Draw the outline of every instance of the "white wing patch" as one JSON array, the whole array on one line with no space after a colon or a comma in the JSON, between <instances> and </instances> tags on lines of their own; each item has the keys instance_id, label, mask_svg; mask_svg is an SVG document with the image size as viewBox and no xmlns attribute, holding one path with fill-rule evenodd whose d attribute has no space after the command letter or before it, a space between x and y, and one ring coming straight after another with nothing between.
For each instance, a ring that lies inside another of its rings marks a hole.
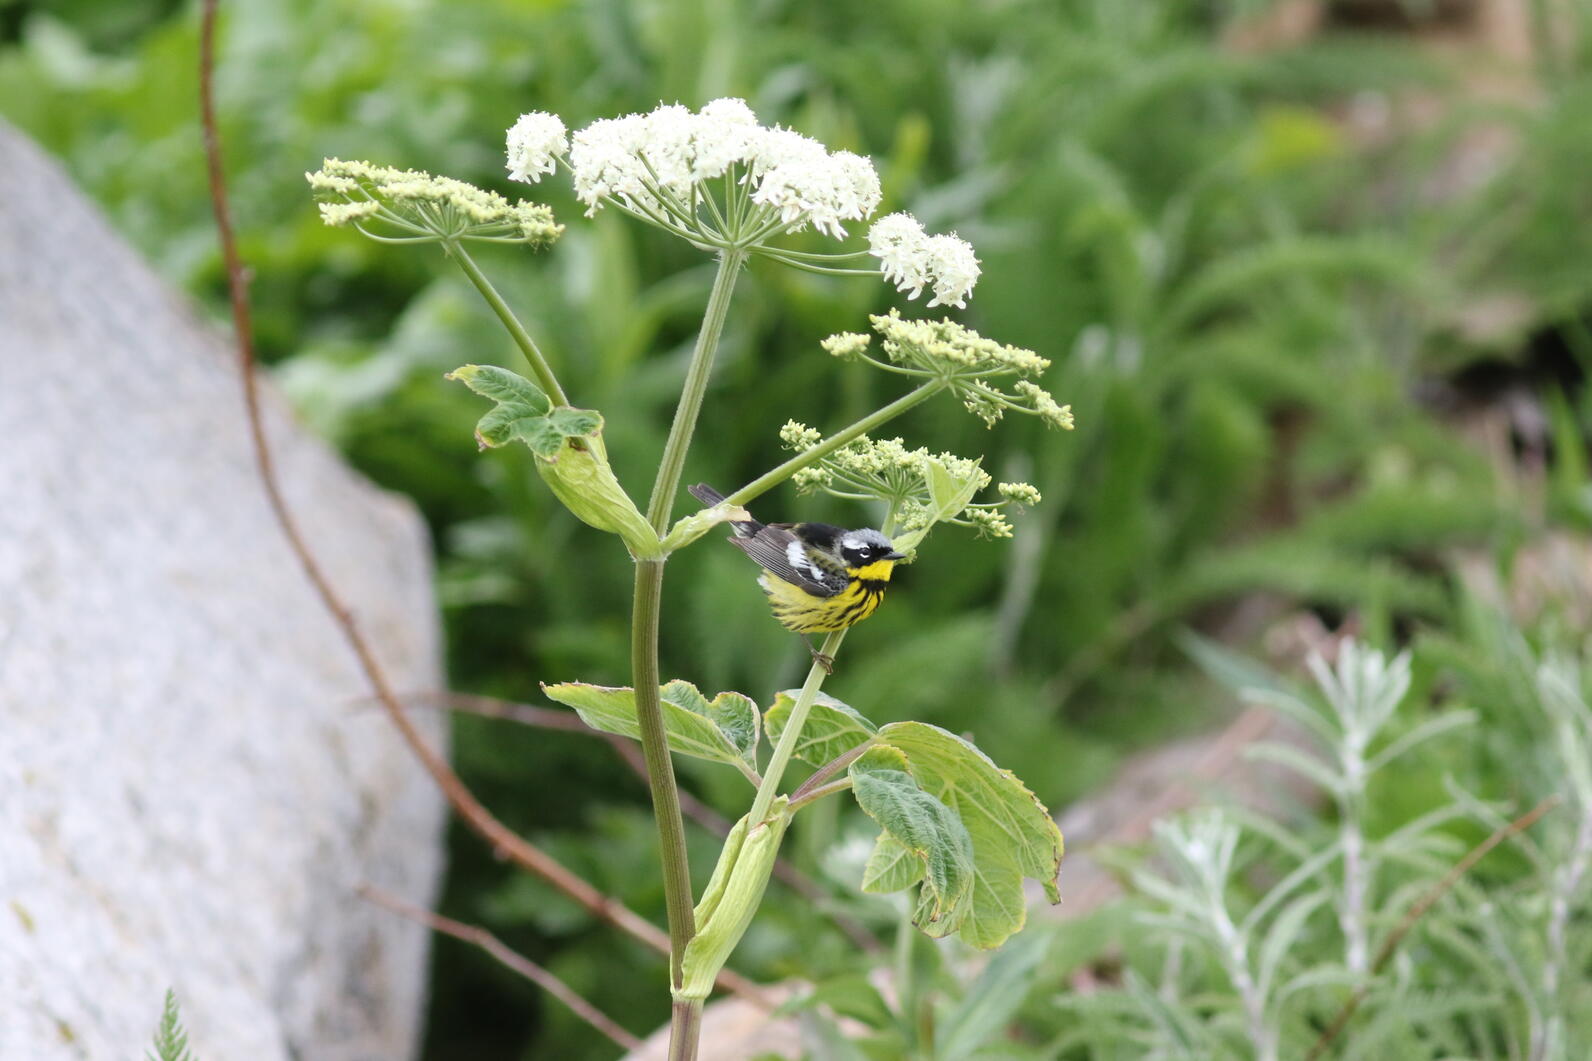
<instances>
[{"instance_id":1,"label":"white wing patch","mask_svg":"<svg viewBox=\"0 0 1592 1061\"><path fill-rule=\"evenodd\" d=\"M786 546L786 556L790 566L798 572L803 572L821 583L824 579L825 573L816 566L806 554L805 548L800 540L792 540Z\"/></svg>"}]
</instances>

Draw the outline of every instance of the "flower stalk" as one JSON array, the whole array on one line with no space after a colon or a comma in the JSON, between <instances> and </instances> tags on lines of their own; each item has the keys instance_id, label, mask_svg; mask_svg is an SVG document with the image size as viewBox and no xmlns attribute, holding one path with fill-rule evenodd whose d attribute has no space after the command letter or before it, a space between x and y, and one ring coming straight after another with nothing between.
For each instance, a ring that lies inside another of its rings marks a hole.
<instances>
[{"instance_id":1,"label":"flower stalk","mask_svg":"<svg viewBox=\"0 0 1592 1061\"><path fill-rule=\"evenodd\" d=\"M550 365L533 339L518 318L460 242L452 241L444 243L444 250L458 265L494 312L526 359L539 385L544 389L555 404L562 406L570 404Z\"/></svg>"},{"instance_id":2,"label":"flower stalk","mask_svg":"<svg viewBox=\"0 0 1592 1061\"><path fill-rule=\"evenodd\" d=\"M681 986L683 952L695 932L689 867L679 797L662 716L657 645L663 574L663 559L637 561L632 616L632 678L648 784L660 841L660 854L670 946L671 986Z\"/></svg>"},{"instance_id":3,"label":"flower stalk","mask_svg":"<svg viewBox=\"0 0 1592 1061\"><path fill-rule=\"evenodd\" d=\"M939 380L931 380L830 436L812 448L801 452L731 494L726 500L729 505L745 505L791 477L796 473L818 462L851 442L902 415L944 389L946 384Z\"/></svg>"},{"instance_id":4,"label":"flower stalk","mask_svg":"<svg viewBox=\"0 0 1592 1061\"><path fill-rule=\"evenodd\" d=\"M671 943L671 986L681 988L683 955L696 930L682 815L662 715L658 653L658 617L662 602L663 559L638 561L634 592L632 632L632 677L642 748L660 843L666 911ZM720 255L719 267L648 506L648 520L661 536L667 524L710 374L738 272L744 258L736 252L726 252ZM699 1027L693 1021L683 1027Z\"/></svg>"},{"instance_id":5,"label":"flower stalk","mask_svg":"<svg viewBox=\"0 0 1592 1061\"><path fill-rule=\"evenodd\" d=\"M763 778L748 816L749 821L756 823L764 821L775 798L783 773L797 746L801 732L817 695L829 670L820 660L815 659L772 756L763 774ZM846 629L829 632L818 652L832 661L846 634Z\"/></svg>"},{"instance_id":6,"label":"flower stalk","mask_svg":"<svg viewBox=\"0 0 1592 1061\"><path fill-rule=\"evenodd\" d=\"M725 250L719 256L718 268L670 432L662 456L647 510L647 517L660 537L667 531L669 518L714 361L739 271L745 260L745 252L737 250Z\"/></svg>"},{"instance_id":7,"label":"flower stalk","mask_svg":"<svg viewBox=\"0 0 1592 1061\"><path fill-rule=\"evenodd\" d=\"M955 323L873 317L883 357L867 354L868 337L843 332L823 344L829 353L913 378L914 389L829 437L791 422L780 433L797 454L735 492L725 504L669 525L739 273L753 255L792 267L837 276L880 275L913 300L928 294L927 305L964 306L981 272L972 247L953 233L932 236L910 214L894 213L871 224L866 249L823 254L775 246L774 240L810 229L837 241L848 239L847 225L870 220L883 197L877 172L867 159L777 126L764 127L742 100L720 99L694 112L679 104L594 122L570 136L561 118L541 111L523 115L506 136L509 177L527 184L566 169L588 217L607 207L664 230L717 257L716 274L643 516L607 465L599 411L573 408L542 351L464 247L467 240L546 247L563 232L547 207L420 172L331 159L308 175L326 224L352 227L380 243L440 244L491 307L529 363L535 383L498 367L467 364L449 375L495 403L476 425L476 440L485 448L521 441L534 450L538 470L560 501L585 523L623 538L636 565L631 636L633 730L639 737L658 832L670 945L671 1061L695 1061L704 1000L757 910L794 808L853 784L844 772L864 748L822 766L791 798L778 791L845 631L829 633L760 778L755 770L756 718L731 737L757 790L750 811L734 827L700 903L693 905L680 802L662 700L658 645L664 566L667 556L725 518L747 518L737 508L784 481L887 507L884 531L909 553L936 522L962 523L990 536L1011 535L997 507L1038 503L1038 492L1026 484L999 484L1003 501L972 500L991 480L976 460L906 448L899 439L872 441L866 435L944 390L990 425L1009 410L1034 414L1056 427L1071 427L1071 415L1034 381L1050 364L1035 353L989 341ZM855 267L872 257L878 270Z\"/></svg>"}]
</instances>

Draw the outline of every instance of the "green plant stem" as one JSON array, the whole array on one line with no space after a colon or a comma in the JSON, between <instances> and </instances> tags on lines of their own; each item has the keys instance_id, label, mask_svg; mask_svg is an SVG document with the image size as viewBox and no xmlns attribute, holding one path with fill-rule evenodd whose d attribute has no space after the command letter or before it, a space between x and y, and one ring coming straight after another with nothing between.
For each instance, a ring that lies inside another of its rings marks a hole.
<instances>
[{"instance_id":1,"label":"green plant stem","mask_svg":"<svg viewBox=\"0 0 1592 1061\"><path fill-rule=\"evenodd\" d=\"M793 796L788 806L788 810L793 813L797 810L826 797L852 788L852 779L848 776L820 785L809 788L804 785L804 790L800 796Z\"/></svg>"},{"instance_id":2,"label":"green plant stem","mask_svg":"<svg viewBox=\"0 0 1592 1061\"><path fill-rule=\"evenodd\" d=\"M700 1038L703 1000L674 1000L671 1014L670 1033L671 1050L668 1061L696 1061L698 1054L698 1045Z\"/></svg>"},{"instance_id":3,"label":"green plant stem","mask_svg":"<svg viewBox=\"0 0 1592 1061\"><path fill-rule=\"evenodd\" d=\"M658 619L661 606L663 560L637 561L632 628L632 677L642 748L659 839L671 955L671 985L678 990L682 983L682 957L695 931L692 893L679 796L666 739L659 696ZM667 523L710 373L743 253L729 250L720 255L719 267L648 506L648 520L661 536ZM671 1022L671 1059L694 1059L701 1024L696 1018Z\"/></svg>"},{"instance_id":4,"label":"green plant stem","mask_svg":"<svg viewBox=\"0 0 1592 1061\"><path fill-rule=\"evenodd\" d=\"M570 402L541 351L524 327L473 259L457 240L444 243L445 250L458 264L496 314L526 358L538 382L556 405L567 406Z\"/></svg>"},{"instance_id":5,"label":"green plant stem","mask_svg":"<svg viewBox=\"0 0 1592 1061\"><path fill-rule=\"evenodd\" d=\"M784 770L793 754L802 729L818 692L828 671L815 659L767 767L748 818L753 826L765 820L778 788ZM843 629L827 634L819 653L832 661L847 631Z\"/></svg>"},{"instance_id":6,"label":"green plant stem","mask_svg":"<svg viewBox=\"0 0 1592 1061\"><path fill-rule=\"evenodd\" d=\"M662 559L637 561L632 618L632 677L643 756L659 837L670 946L671 983L677 988L682 981L681 962L686 945L695 932L691 885L678 790L672 768L659 698L660 680L657 646L663 572Z\"/></svg>"},{"instance_id":7,"label":"green plant stem","mask_svg":"<svg viewBox=\"0 0 1592 1061\"><path fill-rule=\"evenodd\" d=\"M793 807L800 803L806 802L808 796L816 790L829 784L837 775L868 750L874 746L876 738L870 738L824 765L812 775L792 793L791 802Z\"/></svg>"},{"instance_id":8,"label":"green plant stem","mask_svg":"<svg viewBox=\"0 0 1592 1061\"><path fill-rule=\"evenodd\" d=\"M665 535L685 461L700 410L738 274L746 258L745 251L731 249L721 252L717 272L670 432L665 447L647 510L647 517L660 537Z\"/></svg>"},{"instance_id":9,"label":"green plant stem","mask_svg":"<svg viewBox=\"0 0 1592 1061\"><path fill-rule=\"evenodd\" d=\"M727 498L727 504L743 505L783 482L796 472L812 464L859 437L899 416L945 388L945 381L936 379L929 381L824 440L811 449L805 450L736 491Z\"/></svg>"},{"instance_id":10,"label":"green plant stem","mask_svg":"<svg viewBox=\"0 0 1592 1061\"><path fill-rule=\"evenodd\" d=\"M894 952L895 984L902 1029L909 1043L915 1048L923 1045L915 1041L918 1029L914 1016L916 1009L916 993L912 975L913 971L912 951L915 940L915 927L912 922L913 908L911 903L904 903L897 927ZM922 1056L914 1048L913 1057Z\"/></svg>"}]
</instances>

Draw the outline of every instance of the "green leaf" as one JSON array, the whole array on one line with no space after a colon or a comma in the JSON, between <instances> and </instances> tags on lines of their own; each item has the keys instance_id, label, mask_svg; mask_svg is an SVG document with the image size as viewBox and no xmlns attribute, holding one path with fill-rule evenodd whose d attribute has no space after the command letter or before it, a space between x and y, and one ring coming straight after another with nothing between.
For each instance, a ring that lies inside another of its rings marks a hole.
<instances>
[{"instance_id":1,"label":"green leaf","mask_svg":"<svg viewBox=\"0 0 1592 1061\"><path fill-rule=\"evenodd\" d=\"M692 683L676 679L661 687L660 696L666 705L672 705L690 713L708 718L748 765L755 767L757 750L760 738L760 716L754 701L743 694L731 691L720 692L710 702Z\"/></svg>"},{"instance_id":2,"label":"green leaf","mask_svg":"<svg viewBox=\"0 0 1592 1061\"><path fill-rule=\"evenodd\" d=\"M181 1023L177 1001L174 992L168 988L165 997L162 1016L151 1050L145 1055L147 1061L195 1061L195 1057L188 1047L187 1033Z\"/></svg>"},{"instance_id":3,"label":"green leaf","mask_svg":"<svg viewBox=\"0 0 1592 1061\"><path fill-rule=\"evenodd\" d=\"M595 411L553 406L547 395L532 382L508 370L494 366L464 365L444 377L461 381L473 391L498 403L477 423L476 436L482 448L502 446L515 439L525 442L541 460L552 462L557 460L568 439L594 439L604 426L601 415Z\"/></svg>"},{"instance_id":4,"label":"green leaf","mask_svg":"<svg viewBox=\"0 0 1592 1061\"><path fill-rule=\"evenodd\" d=\"M934 508L933 518L935 522L955 518L964 510L984 484L988 482L988 477L980 474L959 478L953 474L944 462L938 459L931 459L926 462L928 473L927 477L930 495Z\"/></svg>"},{"instance_id":5,"label":"green leaf","mask_svg":"<svg viewBox=\"0 0 1592 1061\"><path fill-rule=\"evenodd\" d=\"M537 459L536 470L558 499L578 518L592 527L620 535L634 558L660 557L665 554L657 535L619 483L607 461L600 437L594 435L589 437L566 437L554 459Z\"/></svg>"},{"instance_id":6,"label":"green leaf","mask_svg":"<svg viewBox=\"0 0 1592 1061\"><path fill-rule=\"evenodd\" d=\"M535 415L546 415L552 408L551 400L542 390L529 380L513 372L496 366L466 364L445 377L463 382L474 392L501 404L520 404L532 410Z\"/></svg>"},{"instance_id":7,"label":"green leaf","mask_svg":"<svg viewBox=\"0 0 1592 1061\"><path fill-rule=\"evenodd\" d=\"M877 727L853 708L834 698L820 692L816 695L809 715L794 751L795 757L814 765L823 765L872 738L877 732ZM798 690L787 690L778 693L774 704L765 713L764 722L771 742L777 743L796 701Z\"/></svg>"},{"instance_id":8,"label":"green leaf","mask_svg":"<svg viewBox=\"0 0 1592 1061\"><path fill-rule=\"evenodd\" d=\"M597 411L554 405L534 383L507 370L493 366L465 365L445 376L465 383L471 390L498 403L479 420L475 434L481 448L500 447L518 438L535 453L537 471L562 503L581 520L594 528L620 535L634 558L655 558L665 554L657 534L621 486L608 463L601 437L604 421Z\"/></svg>"},{"instance_id":9,"label":"green leaf","mask_svg":"<svg viewBox=\"0 0 1592 1061\"><path fill-rule=\"evenodd\" d=\"M849 767L854 793L861 808L878 823L899 849L918 865L910 870L901 868L901 859L894 859L894 849L886 849L894 864L888 872L868 875L876 888L881 881L891 885L906 879L906 884L922 879L915 923L932 935L945 935L957 928L965 914L973 880L973 847L967 830L953 810L922 789L906 769L906 757L894 748L873 748L861 756Z\"/></svg>"},{"instance_id":10,"label":"green leaf","mask_svg":"<svg viewBox=\"0 0 1592 1061\"><path fill-rule=\"evenodd\" d=\"M758 714L753 700L737 692L721 692L710 701L690 682L675 680L660 688L664 726L671 751L735 766L750 778L755 777L755 756L758 740ZM582 683L562 683L541 686L546 696L575 709L583 721L594 729L639 740L640 734L633 687L605 687Z\"/></svg>"},{"instance_id":11,"label":"green leaf","mask_svg":"<svg viewBox=\"0 0 1592 1061\"><path fill-rule=\"evenodd\" d=\"M874 894L887 894L907 888L921 880L924 870L923 862L888 832L881 832L865 867L862 888L864 892Z\"/></svg>"},{"instance_id":12,"label":"green leaf","mask_svg":"<svg viewBox=\"0 0 1592 1061\"><path fill-rule=\"evenodd\" d=\"M479 443L492 448L503 446L515 438L517 428L520 423L537 415L531 406L517 402L500 404L486 413L478 422L475 432Z\"/></svg>"},{"instance_id":13,"label":"green leaf","mask_svg":"<svg viewBox=\"0 0 1592 1061\"><path fill-rule=\"evenodd\" d=\"M1045 807L1011 772L1000 769L972 744L938 727L914 721L888 724L876 735L881 744L905 754L908 772L922 789L956 812L971 838L976 872L966 913L957 931L965 942L983 948L994 948L1022 927L1027 917L1022 882L1024 876L1040 881L1052 903L1061 900L1055 881L1063 851L1062 835Z\"/></svg>"},{"instance_id":14,"label":"green leaf","mask_svg":"<svg viewBox=\"0 0 1592 1061\"><path fill-rule=\"evenodd\" d=\"M772 805L767 819L753 827L744 816L732 829L695 913L697 928L681 958L681 982L673 992L675 999L705 999L712 990L717 975L755 916L770 877L785 829L791 819L785 797L779 797Z\"/></svg>"}]
</instances>

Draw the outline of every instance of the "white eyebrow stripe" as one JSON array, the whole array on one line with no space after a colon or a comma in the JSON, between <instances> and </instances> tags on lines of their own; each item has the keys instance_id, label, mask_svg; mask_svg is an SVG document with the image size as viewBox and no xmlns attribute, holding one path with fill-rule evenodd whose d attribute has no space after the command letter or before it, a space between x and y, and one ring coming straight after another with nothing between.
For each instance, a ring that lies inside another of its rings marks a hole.
<instances>
[{"instance_id":1,"label":"white eyebrow stripe","mask_svg":"<svg viewBox=\"0 0 1592 1061\"><path fill-rule=\"evenodd\" d=\"M864 547L864 542L860 537L853 535L848 535L842 538L841 544L843 548L854 551L861 551Z\"/></svg>"}]
</instances>

